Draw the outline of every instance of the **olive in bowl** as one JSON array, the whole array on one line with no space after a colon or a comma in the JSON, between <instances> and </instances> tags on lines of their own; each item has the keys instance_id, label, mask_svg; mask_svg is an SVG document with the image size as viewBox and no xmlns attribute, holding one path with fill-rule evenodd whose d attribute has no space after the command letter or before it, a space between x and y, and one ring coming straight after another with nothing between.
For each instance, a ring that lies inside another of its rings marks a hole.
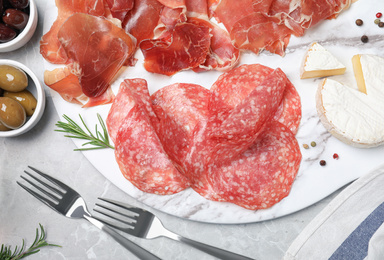
<instances>
[{"instance_id":1,"label":"olive in bowl","mask_svg":"<svg viewBox=\"0 0 384 260\"><path fill-rule=\"evenodd\" d=\"M0 137L10 137L20 135L32 129L41 118L45 108L45 92L39 80L31 70L23 64L12 60L0 60L0 76L3 72L2 80L0 80Z\"/></svg>"},{"instance_id":2,"label":"olive in bowl","mask_svg":"<svg viewBox=\"0 0 384 260\"><path fill-rule=\"evenodd\" d=\"M38 14L36 5L34 0L0 0L0 14L2 15L0 21L0 52L7 52L15 50L23 46L30 40L34 33L36 29L38 21Z\"/></svg>"}]
</instances>

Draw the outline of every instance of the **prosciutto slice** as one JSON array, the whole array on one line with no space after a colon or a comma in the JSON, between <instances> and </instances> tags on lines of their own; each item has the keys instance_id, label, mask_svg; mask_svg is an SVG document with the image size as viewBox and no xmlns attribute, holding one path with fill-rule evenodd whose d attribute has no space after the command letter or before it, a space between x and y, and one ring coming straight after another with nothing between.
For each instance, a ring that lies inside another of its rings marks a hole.
<instances>
[{"instance_id":1,"label":"prosciutto slice","mask_svg":"<svg viewBox=\"0 0 384 260\"><path fill-rule=\"evenodd\" d=\"M157 25L163 5L156 0L135 0L133 9L127 14L123 21L122 26L126 32L132 35L136 38L138 44L145 39L150 39L154 37L154 31Z\"/></svg>"},{"instance_id":2,"label":"prosciutto slice","mask_svg":"<svg viewBox=\"0 0 384 260\"><path fill-rule=\"evenodd\" d=\"M204 62L209 51L210 43L209 28L188 23L184 23L180 24L177 24L171 34L163 38L151 40L144 40L139 44L145 58L144 65L145 69L150 72L162 74L170 76L182 70L193 68Z\"/></svg>"},{"instance_id":3,"label":"prosciutto slice","mask_svg":"<svg viewBox=\"0 0 384 260\"><path fill-rule=\"evenodd\" d=\"M96 97L100 96L110 87L110 83L125 62L133 53L135 49L135 40L129 36L126 32L109 21L105 19L85 14L77 13L67 19L58 32L59 39L68 56L68 61L71 65L72 73L78 76L84 94L90 97ZM74 31L73 28L80 28Z\"/></svg>"},{"instance_id":4,"label":"prosciutto slice","mask_svg":"<svg viewBox=\"0 0 384 260\"><path fill-rule=\"evenodd\" d=\"M264 50L281 55L285 55L285 50L289 42L290 35L302 36L307 29L315 25L319 22L325 19L335 18L341 11L347 9L353 0L318 1L316 0L300 0L296 1L284 0L268 0L264 1L258 0L240 0L236 1L224 0L219 1L213 0L208 1L211 14L226 27L231 36L232 41L237 48L251 50L257 54Z\"/></svg>"},{"instance_id":5,"label":"prosciutto slice","mask_svg":"<svg viewBox=\"0 0 384 260\"><path fill-rule=\"evenodd\" d=\"M52 71L48 71L48 70L44 72L44 83L50 88L58 92L63 99L68 102L80 105L85 108L90 107L101 105L108 104L112 102L114 98L114 94L110 88L103 94L101 96L94 98L87 97L82 91L82 88L76 75L72 74L68 68L64 67L65 68L57 68Z\"/></svg>"},{"instance_id":6,"label":"prosciutto slice","mask_svg":"<svg viewBox=\"0 0 384 260\"><path fill-rule=\"evenodd\" d=\"M80 0L72 1L60 0L56 0L55 2L58 9L58 14L57 18L53 24L48 32L42 36L40 43L40 52L45 59L49 62L56 64L65 64L67 61L67 56L58 39L57 35L59 30L61 26L66 20L70 16L75 13L84 13L96 16L103 16L105 13L104 5L103 1L99 0Z\"/></svg>"},{"instance_id":7,"label":"prosciutto slice","mask_svg":"<svg viewBox=\"0 0 384 260\"><path fill-rule=\"evenodd\" d=\"M118 20L123 21L128 12L134 7L134 0L105 0L108 5L110 11L112 16L115 18L120 19Z\"/></svg>"}]
</instances>

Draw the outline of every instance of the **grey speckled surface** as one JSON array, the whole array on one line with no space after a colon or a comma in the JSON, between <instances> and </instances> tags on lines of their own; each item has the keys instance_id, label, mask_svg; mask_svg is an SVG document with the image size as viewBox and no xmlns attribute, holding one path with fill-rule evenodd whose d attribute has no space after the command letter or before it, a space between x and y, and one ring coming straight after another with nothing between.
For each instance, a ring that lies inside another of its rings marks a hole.
<instances>
[{"instance_id":1,"label":"grey speckled surface","mask_svg":"<svg viewBox=\"0 0 384 260\"><path fill-rule=\"evenodd\" d=\"M91 210L98 196L103 196L119 200L123 199L136 205L140 204L118 189L102 176L88 161L81 153L71 151L76 147L70 139L63 138L60 133L54 132L55 124L59 119L47 90L47 104L45 112L41 120L32 131L16 138L0 138L0 244L15 245L20 245L22 238L26 238L26 245L32 243L38 223L43 224L46 229L49 242L60 244L62 248L45 248L38 254L28 258L32 259L136 259L131 253L127 251L102 232L84 220L79 221L68 219L56 213L33 198L19 187L15 182L28 164L44 170L47 173L55 173L63 181L75 188L86 200ZM188 237L236 252L257 259L280 259L293 241L301 231L328 203L335 196L332 195L308 208L290 215L276 219L257 223L236 225L220 225L200 223L185 220L161 213L158 214L168 228ZM40 20L36 33L29 44L22 48L11 53L0 53L0 58L14 59L27 65L35 72L42 82L43 70L43 61L39 53L38 42L42 34L45 0L37 0ZM212 257L173 241L163 238L151 240L145 240L129 237L134 241L164 259L193 259L208 260Z\"/></svg>"}]
</instances>

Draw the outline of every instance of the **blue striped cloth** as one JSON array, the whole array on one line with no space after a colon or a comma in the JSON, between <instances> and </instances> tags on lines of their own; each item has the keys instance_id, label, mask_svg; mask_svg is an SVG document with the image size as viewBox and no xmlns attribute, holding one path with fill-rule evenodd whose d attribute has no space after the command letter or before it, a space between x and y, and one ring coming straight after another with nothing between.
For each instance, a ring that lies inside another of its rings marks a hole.
<instances>
[{"instance_id":1,"label":"blue striped cloth","mask_svg":"<svg viewBox=\"0 0 384 260\"><path fill-rule=\"evenodd\" d=\"M302 231L289 248L284 256L284 260L328 260L384 260L384 166L383 166L357 180L346 188L336 197L327 206L319 215L315 217L307 227Z\"/></svg>"}]
</instances>

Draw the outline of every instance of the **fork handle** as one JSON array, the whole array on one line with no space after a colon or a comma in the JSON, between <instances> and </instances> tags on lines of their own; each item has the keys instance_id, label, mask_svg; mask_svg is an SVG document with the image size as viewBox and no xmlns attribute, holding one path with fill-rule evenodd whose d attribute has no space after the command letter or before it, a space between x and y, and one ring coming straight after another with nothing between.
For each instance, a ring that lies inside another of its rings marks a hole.
<instances>
[{"instance_id":1,"label":"fork handle","mask_svg":"<svg viewBox=\"0 0 384 260\"><path fill-rule=\"evenodd\" d=\"M174 239L184 243L204 252L220 259L227 260L234 260L232 259L241 260L254 260L251 258L249 258L245 256L241 255L222 249L195 241L179 235L178 234L176 239L175 237Z\"/></svg>"},{"instance_id":2,"label":"fork handle","mask_svg":"<svg viewBox=\"0 0 384 260\"><path fill-rule=\"evenodd\" d=\"M114 230L108 227L101 222L97 220L90 216L84 215L84 218L97 227L108 234L116 241L140 259L145 260L161 260L161 259L140 246L131 241L118 233Z\"/></svg>"}]
</instances>

